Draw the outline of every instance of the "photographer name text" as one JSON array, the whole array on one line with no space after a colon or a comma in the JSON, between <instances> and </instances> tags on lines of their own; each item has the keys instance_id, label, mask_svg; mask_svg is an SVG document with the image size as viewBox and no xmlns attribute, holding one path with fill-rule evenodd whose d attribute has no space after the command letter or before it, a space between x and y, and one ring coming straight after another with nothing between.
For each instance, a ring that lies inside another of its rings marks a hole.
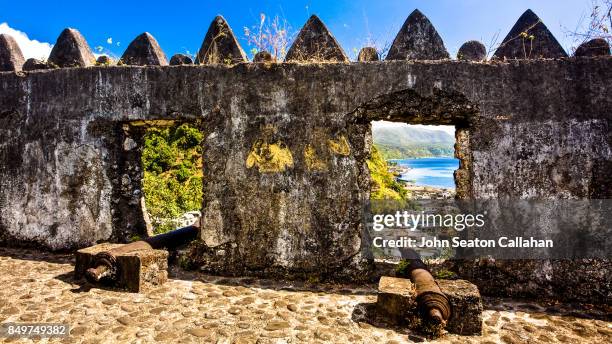
<instances>
[{"instance_id":1,"label":"photographer name text","mask_svg":"<svg viewBox=\"0 0 612 344\"><path fill-rule=\"evenodd\" d=\"M380 248L493 248L497 247L504 248L548 248L554 246L553 240L548 239L544 240L531 237L526 238L522 237L515 237L511 238L502 236L496 240L490 239L462 239L459 237L454 237L447 239L440 239L436 237L423 237L419 240L414 238L402 236L396 239L385 239L381 237L374 237L372 246Z\"/></svg>"}]
</instances>

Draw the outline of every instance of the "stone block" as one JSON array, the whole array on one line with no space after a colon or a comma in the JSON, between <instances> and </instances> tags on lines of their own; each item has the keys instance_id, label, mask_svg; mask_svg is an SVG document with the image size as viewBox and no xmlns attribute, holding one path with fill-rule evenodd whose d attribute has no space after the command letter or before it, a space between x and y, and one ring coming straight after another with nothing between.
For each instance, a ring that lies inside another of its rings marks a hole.
<instances>
[{"instance_id":1,"label":"stone block","mask_svg":"<svg viewBox=\"0 0 612 344\"><path fill-rule=\"evenodd\" d=\"M380 314L385 316L396 323L405 323L407 315L417 315L416 290L412 282L408 279L389 277L381 277L379 283L377 299L377 309Z\"/></svg>"},{"instance_id":2,"label":"stone block","mask_svg":"<svg viewBox=\"0 0 612 344\"><path fill-rule=\"evenodd\" d=\"M448 297L452 312L445 329L450 333L464 335L479 335L482 331L482 318L483 306L478 288L470 282L463 280L436 280L442 292ZM388 277L382 277L379 282L377 302L376 306L378 313L386 317L392 322L410 327L418 324L418 314L416 298L416 290L414 284L408 279Z\"/></svg>"},{"instance_id":3,"label":"stone block","mask_svg":"<svg viewBox=\"0 0 612 344\"><path fill-rule=\"evenodd\" d=\"M482 319L483 306L480 294L477 286L465 280L436 280L441 290L447 297L451 306L451 316L447 323L446 330L451 333L463 335L480 335L482 332Z\"/></svg>"},{"instance_id":4,"label":"stone block","mask_svg":"<svg viewBox=\"0 0 612 344\"><path fill-rule=\"evenodd\" d=\"M164 250L142 250L116 256L118 267L118 279L112 286L132 292L140 292L147 289L164 284L167 280L168 276L167 270L168 266L168 252ZM105 243L78 250L76 254L75 273L75 279L83 278L86 270L93 266L94 258L97 253L109 250L123 245L119 244L113 244Z\"/></svg>"}]
</instances>

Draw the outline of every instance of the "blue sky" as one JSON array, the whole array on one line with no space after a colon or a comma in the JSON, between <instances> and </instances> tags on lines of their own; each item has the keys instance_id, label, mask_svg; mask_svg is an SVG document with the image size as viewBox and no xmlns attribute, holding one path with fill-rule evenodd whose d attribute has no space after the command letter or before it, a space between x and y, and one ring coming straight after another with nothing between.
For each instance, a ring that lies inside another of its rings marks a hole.
<instances>
[{"instance_id":1,"label":"blue sky","mask_svg":"<svg viewBox=\"0 0 612 344\"><path fill-rule=\"evenodd\" d=\"M257 25L259 13L263 12L270 16L278 15L285 18L294 29L298 30L312 13L319 15L339 41L347 53L351 55L366 43L369 36L380 45L391 42L407 16L417 7L426 14L437 28L449 51L454 56L463 42L476 39L488 45L497 32L502 40L523 11L530 8L535 11L567 50L572 47L572 40L566 34L566 29L574 29L582 17L588 14L590 0L540 0L536 1L518 0L442 0L438 1L426 0L351 0L333 1L329 0L291 1L263 0L239 1L209 1L187 2L165 1L160 3L148 2L61 1L18 1L0 0L0 32L23 32L31 40L42 42L40 46L44 52L45 42L53 44L63 28L70 27L77 28L85 37L92 48L99 46L119 57L131 40L141 33L147 31L154 35L169 58L173 53L196 52L199 47L211 21L218 14L222 14L228 21L246 51L250 50L243 33L243 27ZM35 53L38 46L34 44L31 49ZM19 43L28 44L23 37Z\"/></svg>"}]
</instances>

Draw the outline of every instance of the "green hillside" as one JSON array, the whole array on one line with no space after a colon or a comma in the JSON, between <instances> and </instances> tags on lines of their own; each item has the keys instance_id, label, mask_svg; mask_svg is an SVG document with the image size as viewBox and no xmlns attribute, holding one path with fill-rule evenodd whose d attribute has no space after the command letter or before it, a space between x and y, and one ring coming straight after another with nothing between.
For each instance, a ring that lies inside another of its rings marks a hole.
<instances>
[{"instance_id":1,"label":"green hillside","mask_svg":"<svg viewBox=\"0 0 612 344\"><path fill-rule=\"evenodd\" d=\"M453 156L455 140L453 136L442 130L432 130L416 127L409 126L401 123L375 122L372 125L372 133L374 142L384 159L394 159L447 156Z\"/></svg>"},{"instance_id":2,"label":"green hillside","mask_svg":"<svg viewBox=\"0 0 612 344\"><path fill-rule=\"evenodd\" d=\"M368 168L369 168L372 181L371 195L370 200L407 200L409 195L407 190L398 182L396 180L394 175L388 171L388 164L387 162L380 153L376 146L372 146L371 157L367 162Z\"/></svg>"},{"instance_id":3,"label":"green hillside","mask_svg":"<svg viewBox=\"0 0 612 344\"><path fill-rule=\"evenodd\" d=\"M432 157L453 156L454 152L454 148L453 145L443 144L428 144L399 146L389 145L377 144L378 149L385 160L394 159L419 158L426 157Z\"/></svg>"}]
</instances>

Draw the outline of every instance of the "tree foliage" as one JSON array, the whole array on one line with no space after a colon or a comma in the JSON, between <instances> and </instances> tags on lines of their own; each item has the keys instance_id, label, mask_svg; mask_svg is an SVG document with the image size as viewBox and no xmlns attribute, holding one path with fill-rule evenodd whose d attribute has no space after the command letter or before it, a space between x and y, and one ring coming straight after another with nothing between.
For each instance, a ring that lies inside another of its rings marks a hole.
<instances>
[{"instance_id":1,"label":"tree foliage","mask_svg":"<svg viewBox=\"0 0 612 344\"><path fill-rule=\"evenodd\" d=\"M397 181L395 176L389 171L389 167L386 160L384 159L376 145L373 145L371 152L371 156L367 163L369 169L372 182L371 200L394 200L403 201L409 198L408 192L401 183Z\"/></svg>"},{"instance_id":2,"label":"tree foliage","mask_svg":"<svg viewBox=\"0 0 612 344\"><path fill-rule=\"evenodd\" d=\"M142 163L144 170L143 189L145 197L145 204L156 233L161 233L175 228L172 220L189 211L199 211L202 206L202 146L203 134L194 126L187 124L183 124L174 127L156 128L147 129L144 139L144 148L142 154Z\"/></svg>"},{"instance_id":3,"label":"tree foliage","mask_svg":"<svg viewBox=\"0 0 612 344\"><path fill-rule=\"evenodd\" d=\"M380 144L376 145L379 152L385 160L394 159L402 159L426 157L449 157L454 155L454 147L452 144L434 143L428 144L415 144L399 146Z\"/></svg>"}]
</instances>

